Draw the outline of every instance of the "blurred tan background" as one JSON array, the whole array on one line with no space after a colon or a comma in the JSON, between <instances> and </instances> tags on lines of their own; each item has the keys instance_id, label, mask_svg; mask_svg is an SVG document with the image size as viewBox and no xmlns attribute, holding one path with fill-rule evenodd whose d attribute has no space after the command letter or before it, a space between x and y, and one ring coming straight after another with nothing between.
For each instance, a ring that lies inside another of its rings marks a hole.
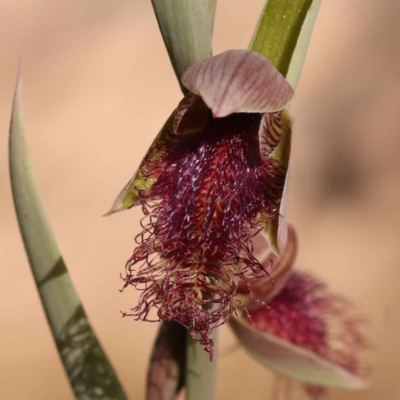
<instances>
[{"instance_id":1,"label":"blurred tan background","mask_svg":"<svg viewBox=\"0 0 400 400\"><path fill-rule=\"evenodd\" d=\"M119 312L134 305L137 297L133 289L119 294L119 275L134 246L133 239L139 228L140 209L105 219L101 217L136 168L152 139L181 96L157 27L149 0L57 0L2 0L0 4L0 132L0 255L2 276L0 282L0 398L72 400L73 396L65 378L38 297L22 246L12 205L8 173L7 140L10 109L19 55L23 60L25 113L33 162L44 203L69 269L89 315L131 399L143 399L146 366L157 325L120 318ZM301 79L291 111L295 121L290 198L290 219L297 227L300 239L299 267L313 271L329 282L332 288L351 297L370 321L367 330L374 347L365 356L364 362L371 367L371 388L361 393L330 392L329 399L392 400L400 399L400 315L400 215L398 206L400 198L400 114L398 104L400 100L400 2L393 0L372 1L360 0L325 0L322 5ZM222 327L218 387L219 399L269 400L271 391L272 374L261 367L241 349L228 353L235 340L227 327ZM264 0L220 0L216 17L214 52L247 47ZM294 389L292 399L304 399L303 391Z\"/></svg>"}]
</instances>

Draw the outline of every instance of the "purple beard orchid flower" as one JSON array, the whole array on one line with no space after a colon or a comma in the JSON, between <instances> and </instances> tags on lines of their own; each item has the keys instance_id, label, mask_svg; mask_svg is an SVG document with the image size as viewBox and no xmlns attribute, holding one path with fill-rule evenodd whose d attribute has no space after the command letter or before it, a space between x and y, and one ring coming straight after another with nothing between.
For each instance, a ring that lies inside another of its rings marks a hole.
<instances>
[{"instance_id":1,"label":"purple beard orchid flower","mask_svg":"<svg viewBox=\"0 0 400 400\"><path fill-rule=\"evenodd\" d=\"M249 287L248 281L268 275L267 271L254 256L252 239L257 232L264 230L276 254L285 246L285 230L282 198L285 184L291 127L289 115L285 110L293 95L292 87L265 57L248 50L231 50L195 64L183 74L182 83L189 90L155 140L136 173L121 192L108 214L140 204L145 215L142 221L143 231L135 238L138 245L127 263L123 287L132 286L142 291L138 305L123 315L131 315L140 320L157 320L176 321L185 327L194 339L200 341L211 357L213 344L210 335L211 331L229 319L241 305L237 298L238 286ZM282 162L276 157L278 153L287 160ZM155 309L156 317L150 315Z\"/></svg>"},{"instance_id":2,"label":"purple beard orchid flower","mask_svg":"<svg viewBox=\"0 0 400 400\"><path fill-rule=\"evenodd\" d=\"M350 303L345 299L331 292L325 283L306 272L292 270L297 250L297 239L293 228L289 227L287 246L279 258L270 252L264 238L258 235L254 238L255 246L255 254L266 268L273 263L273 269L269 272L272 279L264 278L252 282L250 296L246 287L241 286L238 291L244 306L244 311L230 319L230 324L243 347L260 363L282 376L302 383L310 396L319 399L329 387L354 390L366 388L367 384L360 376L361 370L358 355L368 346L360 327L362 320L354 311Z\"/></svg>"}]
</instances>

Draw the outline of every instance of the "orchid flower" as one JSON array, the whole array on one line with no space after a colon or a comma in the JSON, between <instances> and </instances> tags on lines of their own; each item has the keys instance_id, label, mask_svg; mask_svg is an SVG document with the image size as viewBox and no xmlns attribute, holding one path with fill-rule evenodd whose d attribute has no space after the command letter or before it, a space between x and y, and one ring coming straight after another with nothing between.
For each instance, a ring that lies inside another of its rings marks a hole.
<instances>
[{"instance_id":1,"label":"orchid flower","mask_svg":"<svg viewBox=\"0 0 400 400\"><path fill-rule=\"evenodd\" d=\"M251 288L251 295L245 294L242 300L245 307L240 316L234 316L230 322L231 326L242 345L260 363L282 376L302 383L311 397L318 398L329 387L348 389L361 389L366 387L366 381L359 376L361 370L358 358L360 351L366 347L365 340L360 330L360 321L347 301L329 291L325 283L307 273L292 270L297 248L297 241L293 228L289 228L287 246L279 259L269 251L266 241L259 234L255 239L258 254L265 253L259 258L266 268L272 263L271 279L258 279Z\"/></svg>"},{"instance_id":2,"label":"orchid flower","mask_svg":"<svg viewBox=\"0 0 400 400\"><path fill-rule=\"evenodd\" d=\"M253 254L253 236L264 229L276 254L285 244L285 229L270 229L282 216L282 197L286 178L287 160L281 164L275 157L276 151L288 153L288 149L281 149L280 142L288 147L291 128L290 119L286 109L293 95L292 87L265 57L251 50L230 50L193 65L182 75L182 83L189 91L167 122L148 151L138 170L119 195L108 214L141 204L145 217L142 221L143 231L135 238L138 245L127 263L123 287L132 286L142 291L138 305L124 314L140 320L154 320L176 321L187 329L193 338L199 340L211 357L213 345L210 334L213 329L227 321L240 305L237 295L239 285L248 286L248 281L269 275L266 270ZM156 309L156 318L151 314Z\"/></svg>"}]
</instances>

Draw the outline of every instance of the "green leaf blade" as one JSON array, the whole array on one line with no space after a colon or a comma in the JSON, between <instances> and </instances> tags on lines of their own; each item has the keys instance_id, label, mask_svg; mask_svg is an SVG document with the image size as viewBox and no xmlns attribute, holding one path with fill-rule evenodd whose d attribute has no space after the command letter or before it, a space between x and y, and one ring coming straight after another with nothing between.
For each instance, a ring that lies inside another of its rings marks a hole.
<instances>
[{"instance_id":1,"label":"green leaf blade","mask_svg":"<svg viewBox=\"0 0 400 400\"><path fill-rule=\"evenodd\" d=\"M212 43L211 41L212 29L210 18L210 12L213 20L216 5L213 1L203 0L152 0L152 3L163 39L176 75L179 82L181 77L185 70L195 63L212 56ZM186 90L181 86L182 90Z\"/></svg>"},{"instance_id":2,"label":"green leaf blade","mask_svg":"<svg viewBox=\"0 0 400 400\"><path fill-rule=\"evenodd\" d=\"M286 78L294 89L297 86L303 66L313 30L318 13L320 8L321 0L313 0L303 23L297 42L296 46L294 50L286 77Z\"/></svg>"},{"instance_id":3,"label":"green leaf blade","mask_svg":"<svg viewBox=\"0 0 400 400\"><path fill-rule=\"evenodd\" d=\"M209 13L210 21L211 35L212 35L214 28L215 19L217 7L217 0L208 0L209 6Z\"/></svg>"},{"instance_id":4,"label":"green leaf blade","mask_svg":"<svg viewBox=\"0 0 400 400\"><path fill-rule=\"evenodd\" d=\"M65 369L77 399L83 400L100 399L126 400L126 396L113 369L100 345L84 311L80 300L69 275L42 205L34 177L25 132L21 103L21 74L19 74L13 102L10 128L9 149L9 165L13 198L18 221L25 248L43 306Z\"/></svg>"},{"instance_id":5,"label":"green leaf blade","mask_svg":"<svg viewBox=\"0 0 400 400\"><path fill-rule=\"evenodd\" d=\"M269 59L272 63L291 85L294 90L297 85L304 62L314 25L319 9L321 0L266 0L266 2L251 42L250 48ZM284 244L287 231L287 202L289 173L286 172L285 181L279 216L269 224L265 232L271 245L277 250L279 242ZM285 141L281 141L280 148L273 156L277 163L285 167L287 171L289 167L290 147L290 133Z\"/></svg>"},{"instance_id":6,"label":"green leaf blade","mask_svg":"<svg viewBox=\"0 0 400 400\"><path fill-rule=\"evenodd\" d=\"M250 46L251 49L260 53L270 60L274 65L288 80L295 89L300 73L308 46L315 20L317 15L321 0L270 0L267 1L257 27Z\"/></svg>"}]
</instances>

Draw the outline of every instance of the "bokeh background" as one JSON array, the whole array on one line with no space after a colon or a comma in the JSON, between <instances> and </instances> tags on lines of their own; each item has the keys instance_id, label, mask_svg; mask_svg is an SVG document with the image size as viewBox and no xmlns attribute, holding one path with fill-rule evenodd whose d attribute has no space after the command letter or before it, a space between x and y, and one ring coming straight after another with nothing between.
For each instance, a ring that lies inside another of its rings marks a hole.
<instances>
[{"instance_id":1,"label":"bokeh background","mask_svg":"<svg viewBox=\"0 0 400 400\"><path fill-rule=\"evenodd\" d=\"M89 316L131 399L143 399L146 366L158 325L120 318L119 312L134 305L138 295L131 289L121 294L119 275L134 246L133 237L139 230L140 210L134 210L109 218L100 218L135 169L154 136L181 96L158 29L150 1L140 0L2 0L0 4L0 241L0 398L73 400L73 396L65 377L43 313L23 249L12 204L8 173L7 140L10 109L19 55L23 61L25 114L30 147L38 183L46 209L69 269ZM362 0L325 1L322 5L302 75L291 110L294 120L294 142L290 194L290 218L297 228L301 240L297 267L312 271L325 279L333 289L350 297L368 319L366 332L374 346L365 354L364 363L370 367L371 388L355 394L331 390L329 399L392 400L400 399L400 347L397 342L400 335L400 212L400 134L400 45L399 2L395 0L370 1ZM221 328L221 349L218 386L219 399L267 400L271 394L272 376L240 349L232 351L236 342L228 327ZM230 48L246 48L265 0L219 0L214 39L214 53ZM295 387L291 399L304 399L304 393Z\"/></svg>"}]
</instances>

